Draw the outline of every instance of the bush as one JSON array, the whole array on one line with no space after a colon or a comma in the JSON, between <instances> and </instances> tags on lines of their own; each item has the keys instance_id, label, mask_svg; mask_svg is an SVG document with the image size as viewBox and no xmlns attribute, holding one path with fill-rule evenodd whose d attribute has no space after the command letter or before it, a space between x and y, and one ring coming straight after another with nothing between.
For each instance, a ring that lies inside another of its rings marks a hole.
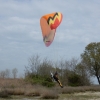
<instances>
[{"instance_id":1,"label":"bush","mask_svg":"<svg viewBox=\"0 0 100 100\"><path fill-rule=\"evenodd\" d=\"M68 78L68 85L71 86L82 86L81 77L78 75L74 73L75 74L71 74Z\"/></svg>"},{"instance_id":2,"label":"bush","mask_svg":"<svg viewBox=\"0 0 100 100\"><path fill-rule=\"evenodd\" d=\"M45 81L44 82L43 80L42 85L47 87L51 87L55 86L55 84L51 82Z\"/></svg>"},{"instance_id":3,"label":"bush","mask_svg":"<svg viewBox=\"0 0 100 100\"><path fill-rule=\"evenodd\" d=\"M52 82L52 81L50 77L45 77L44 82L43 80L42 85L48 87L52 87L56 85Z\"/></svg>"},{"instance_id":4,"label":"bush","mask_svg":"<svg viewBox=\"0 0 100 100\"><path fill-rule=\"evenodd\" d=\"M1 92L0 90L0 97L3 98L8 98L9 96L8 92L6 90L2 90Z\"/></svg>"},{"instance_id":5,"label":"bush","mask_svg":"<svg viewBox=\"0 0 100 100\"><path fill-rule=\"evenodd\" d=\"M35 75L30 75L25 79L30 82L32 83L30 84L40 84L47 87L52 87L56 84L54 84L49 76L45 76Z\"/></svg>"}]
</instances>

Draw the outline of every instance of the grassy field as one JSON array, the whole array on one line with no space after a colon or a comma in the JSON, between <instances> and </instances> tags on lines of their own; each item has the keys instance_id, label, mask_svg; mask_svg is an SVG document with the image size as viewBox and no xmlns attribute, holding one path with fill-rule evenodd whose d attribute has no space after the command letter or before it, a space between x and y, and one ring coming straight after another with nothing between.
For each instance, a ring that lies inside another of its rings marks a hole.
<instances>
[{"instance_id":1,"label":"grassy field","mask_svg":"<svg viewBox=\"0 0 100 100\"><path fill-rule=\"evenodd\" d=\"M50 99L59 100L99 100L100 98L100 87L99 85L94 86L93 84L93 86L89 86L75 87L71 87L67 86L63 88L60 88L59 85L56 85L56 86L52 88L48 88L38 85L33 85L25 81L23 80L25 79L0 79L0 100L13 100L11 99L16 100L16 99L19 100L37 100L41 99L42 100L48 99L52 100Z\"/></svg>"},{"instance_id":2,"label":"grassy field","mask_svg":"<svg viewBox=\"0 0 100 100\"><path fill-rule=\"evenodd\" d=\"M89 91L87 92L83 92L85 93L81 92L72 94L61 94L59 99L57 100L100 100L100 92L93 92Z\"/></svg>"}]
</instances>

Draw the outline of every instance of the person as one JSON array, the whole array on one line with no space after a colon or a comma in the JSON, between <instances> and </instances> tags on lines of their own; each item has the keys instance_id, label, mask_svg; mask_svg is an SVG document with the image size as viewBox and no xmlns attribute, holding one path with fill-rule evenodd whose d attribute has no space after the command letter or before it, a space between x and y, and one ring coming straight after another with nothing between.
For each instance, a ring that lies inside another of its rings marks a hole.
<instances>
[{"instance_id":1,"label":"person","mask_svg":"<svg viewBox=\"0 0 100 100\"><path fill-rule=\"evenodd\" d=\"M57 70L53 76L52 74L53 79L57 82L58 82L61 87L62 89L63 87L63 86L60 81L58 77L58 75Z\"/></svg>"}]
</instances>

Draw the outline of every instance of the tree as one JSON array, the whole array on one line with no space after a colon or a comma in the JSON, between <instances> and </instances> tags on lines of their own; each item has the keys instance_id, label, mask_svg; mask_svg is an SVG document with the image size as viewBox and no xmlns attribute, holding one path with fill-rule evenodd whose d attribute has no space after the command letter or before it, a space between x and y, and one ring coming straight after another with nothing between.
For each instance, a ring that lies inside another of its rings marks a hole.
<instances>
[{"instance_id":1,"label":"tree","mask_svg":"<svg viewBox=\"0 0 100 100\"><path fill-rule=\"evenodd\" d=\"M42 62L37 70L37 74L43 76L50 76L50 72L53 70L54 70L52 62L47 59L44 59L43 62Z\"/></svg>"},{"instance_id":2,"label":"tree","mask_svg":"<svg viewBox=\"0 0 100 100\"><path fill-rule=\"evenodd\" d=\"M97 42L93 42L89 44L85 47L85 49L84 53L81 54L82 61L86 64L85 65L88 69L91 75L97 76L95 77L97 78L99 85L100 83L100 42L96 43Z\"/></svg>"},{"instance_id":3,"label":"tree","mask_svg":"<svg viewBox=\"0 0 100 100\"><path fill-rule=\"evenodd\" d=\"M68 79L71 75L71 74L76 72L74 71L76 66L77 66L78 62L78 59L77 58L73 58L70 60L64 60L62 59L58 62L59 74L61 81L63 84L64 85L68 85L69 81L68 83L69 80Z\"/></svg>"},{"instance_id":4,"label":"tree","mask_svg":"<svg viewBox=\"0 0 100 100\"><path fill-rule=\"evenodd\" d=\"M18 71L15 67L14 69L12 69L13 78L15 79L17 76Z\"/></svg>"},{"instance_id":5,"label":"tree","mask_svg":"<svg viewBox=\"0 0 100 100\"><path fill-rule=\"evenodd\" d=\"M10 76L10 71L11 70L7 69L5 71L6 76L5 74L6 79L7 78L11 77Z\"/></svg>"},{"instance_id":6,"label":"tree","mask_svg":"<svg viewBox=\"0 0 100 100\"><path fill-rule=\"evenodd\" d=\"M81 81L82 83L80 84L85 85L90 85L91 84L89 71L88 71L83 62L81 62L78 64L77 65L75 68L75 73L79 75L80 75Z\"/></svg>"},{"instance_id":7,"label":"tree","mask_svg":"<svg viewBox=\"0 0 100 100\"><path fill-rule=\"evenodd\" d=\"M3 78L5 78L6 74L5 71L1 71L0 73L0 77Z\"/></svg>"},{"instance_id":8,"label":"tree","mask_svg":"<svg viewBox=\"0 0 100 100\"><path fill-rule=\"evenodd\" d=\"M26 76L31 73L32 74L36 75L37 73L37 71L40 66L40 57L37 55L35 55L29 58L28 66L25 66L25 76Z\"/></svg>"}]
</instances>

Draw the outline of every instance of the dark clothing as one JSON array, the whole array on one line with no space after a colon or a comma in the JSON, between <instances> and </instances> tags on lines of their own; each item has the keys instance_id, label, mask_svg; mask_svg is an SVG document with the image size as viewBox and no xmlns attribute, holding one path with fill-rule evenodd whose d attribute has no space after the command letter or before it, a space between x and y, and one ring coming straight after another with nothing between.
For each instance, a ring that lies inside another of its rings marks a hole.
<instances>
[{"instance_id":1,"label":"dark clothing","mask_svg":"<svg viewBox=\"0 0 100 100\"><path fill-rule=\"evenodd\" d=\"M56 80L54 81L58 81L59 80L57 76L58 75L54 75L53 78Z\"/></svg>"},{"instance_id":2,"label":"dark clothing","mask_svg":"<svg viewBox=\"0 0 100 100\"><path fill-rule=\"evenodd\" d=\"M53 76L54 80L58 82L61 87L63 88L63 87L59 79L58 78L58 73L56 72Z\"/></svg>"}]
</instances>

